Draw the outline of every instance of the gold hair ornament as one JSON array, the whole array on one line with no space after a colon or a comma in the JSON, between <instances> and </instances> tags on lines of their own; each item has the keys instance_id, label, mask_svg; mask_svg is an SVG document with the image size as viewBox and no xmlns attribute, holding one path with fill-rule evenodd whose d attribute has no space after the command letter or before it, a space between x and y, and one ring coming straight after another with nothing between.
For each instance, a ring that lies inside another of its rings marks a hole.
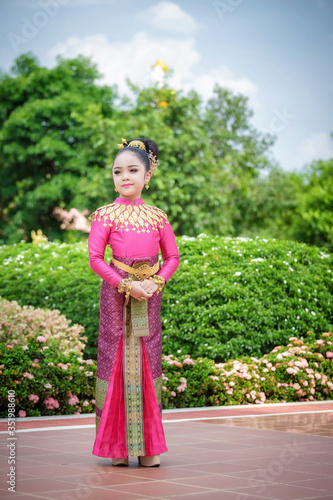
<instances>
[{"instance_id":1,"label":"gold hair ornament","mask_svg":"<svg viewBox=\"0 0 333 500\"><path fill-rule=\"evenodd\" d=\"M160 164L157 159L156 157L150 149L148 153L145 146L145 145L142 141L138 140L133 140L128 143L126 139L122 138L122 144L117 144L118 148L122 149L126 147L136 147L145 151L147 154L149 158L150 166L150 171L156 175L157 167L161 165ZM148 190L147 186L146 187Z\"/></svg>"}]
</instances>

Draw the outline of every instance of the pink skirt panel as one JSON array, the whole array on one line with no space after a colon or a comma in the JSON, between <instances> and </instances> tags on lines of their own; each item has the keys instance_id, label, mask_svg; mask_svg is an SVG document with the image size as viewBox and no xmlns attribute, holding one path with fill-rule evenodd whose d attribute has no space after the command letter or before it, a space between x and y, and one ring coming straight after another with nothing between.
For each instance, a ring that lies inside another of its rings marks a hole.
<instances>
[{"instance_id":1,"label":"pink skirt panel","mask_svg":"<svg viewBox=\"0 0 333 500\"><path fill-rule=\"evenodd\" d=\"M127 458L126 430L126 418L124 394L123 359L123 336L119 343L113 369L111 375L106 396L101 419L92 452L95 456L114 458ZM143 395L143 417L145 452L145 456L155 455L169 451L166 446L164 431L148 359L144 342L141 340L142 352L142 373Z\"/></svg>"},{"instance_id":2,"label":"pink skirt panel","mask_svg":"<svg viewBox=\"0 0 333 500\"><path fill-rule=\"evenodd\" d=\"M127 457L126 430L126 420L124 394L123 361L123 336L119 343L113 369L111 375L106 396L101 419L92 452L95 455L102 457L110 457L114 458Z\"/></svg>"},{"instance_id":3,"label":"pink skirt panel","mask_svg":"<svg viewBox=\"0 0 333 500\"><path fill-rule=\"evenodd\" d=\"M152 376L150 369L144 341L142 341L142 357L143 401L143 419L144 431L145 453L146 456L157 455L168 451L166 445L163 427Z\"/></svg>"}]
</instances>

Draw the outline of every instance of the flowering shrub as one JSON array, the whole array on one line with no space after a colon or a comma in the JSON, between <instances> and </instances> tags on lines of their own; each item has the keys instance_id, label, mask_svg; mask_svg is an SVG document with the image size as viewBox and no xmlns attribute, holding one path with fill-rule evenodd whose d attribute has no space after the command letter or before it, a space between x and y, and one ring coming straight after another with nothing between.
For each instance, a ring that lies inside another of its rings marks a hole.
<instances>
[{"instance_id":1,"label":"flowering shrub","mask_svg":"<svg viewBox=\"0 0 333 500\"><path fill-rule=\"evenodd\" d=\"M277 346L269 353L260 358L246 357L218 364L207 358L192 359L188 354L177 357L173 355L163 356L162 393L162 403L164 408L175 408L268 403L323 400L332 398L333 382L333 332L324 332L321 339L316 339L310 330L306 343L296 337L290 337L288 346ZM91 413L95 411L94 393L95 389L96 364L94 360L84 360L71 352L67 355L60 352L54 339L48 347L38 338L29 338L26 346L20 346L15 340L8 344L0 343L0 416L4 418L7 414L8 389L15 389L16 412L19 417L29 416Z\"/></svg>"},{"instance_id":2,"label":"flowering shrub","mask_svg":"<svg viewBox=\"0 0 333 500\"><path fill-rule=\"evenodd\" d=\"M173 408L249 404L256 404L301 401L311 401L332 399L333 389L333 332L324 332L321 339L316 339L313 333L309 330L306 344L302 339L290 336L288 346L277 346L269 353L260 358L252 357L242 357L236 360L230 360L224 363L217 363L206 358L191 359L188 355L177 357L171 355L163 357L163 377L162 395L164 408Z\"/></svg>"},{"instance_id":3,"label":"flowering shrub","mask_svg":"<svg viewBox=\"0 0 333 500\"><path fill-rule=\"evenodd\" d=\"M31 416L70 414L90 413L95 412L95 399L94 401L96 362L90 359L83 361L72 349L66 354L59 349L59 339L49 339L47 346L43 336L29 336L24 345L20 345L17 339L12 339L8 344L0 342L0 417L7 417L8 390L15 390L15 399L16 415L20 417Z\"/></svg>"},{"instance_id":4,"label":"flowering shrub","mask_svg":"<svg viewBox=\"0 0 333 500\"><path fill-rule=\"evenodd\" d=\"M12 341L15 339L17 345L25 345L28 338L34 337L48 347L52 339L56 339L58 348L61 352L68 354L71 350L79 356L81 355L85 347L84 343L88 340L86 336L79 335L84 332L84 327L77 324L69 327L70 321L57 310L40 309L36 309L31 306L26 306L21 307L16 301L9 301L0 298L0 342Z\"/></svg>"},{"instance_id":5,"label":"flowering shrub","mask_svg":"<svg viewBox=\"0 0 333 500\"><path fill-rule=\"evenodd\" d=\"M161 314L163 331L163 352L207 358L222 362L242 356L260 357L269 352L277 345L286 345L290 336L296 336L304 339L308 330L319 332L332 330L333 256L324 249L296 242L261 238L232 238L201 234L196 237L178 236L177 241L181 258L179 267L163 290ZM20 305L27 304L32 306L59 310L75 323L82 324L89 339L85 353L96 360L99 316L99 301L101 280L89 267L87 243L63 244L49 242L36 245L25 243L0 247L0 295L9 300L17 300ZM105 261L111 260L111 250L107 247Z\"/></svg>"}]
</instances>

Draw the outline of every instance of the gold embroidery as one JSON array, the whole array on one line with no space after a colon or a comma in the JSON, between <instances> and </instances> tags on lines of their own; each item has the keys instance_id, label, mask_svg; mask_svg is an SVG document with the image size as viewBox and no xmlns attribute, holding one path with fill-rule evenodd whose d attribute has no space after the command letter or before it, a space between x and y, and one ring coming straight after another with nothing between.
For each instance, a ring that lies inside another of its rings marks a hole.
<instances>
[{"instance_id":1,"label":"gold embroidery","mask_svg":"<svg viewBox=\"0 0 333 500\"><path fill-rule=\"evenodd\" d=\"M105 400L107 392L109 381L106 381L101 379L96 376L95 393L95 403L98 408L102 410L103 410Z\"/></svg>"},{"instance_id":2,"label":"gold embroidery","mask_svg":"<svg viewBox=\"0 0 333 500\"><path fill-rule=\"evenodd\" d=\"M158 405L159 404L161 403L161 399L162 381L162 376L159 377L153 380L154 385L157 401Z\"/></svg>"},{"instance_id":3,"label":"gold embroidery","mask_svg":"<svg viewBox=\"0 0 333 500\"><path fill-rule=\"evenodd\" d=\"M164 224L169 224L167 214L162 210L158 208L144 203L140 205L128 205L114 202L110 204L99 208L89 216L89 220L94 221L104 221L103 227L111 226L114 230L121 229L125 229L125 231L135 231L139 234L156 230L157 231L164 228Z\"/></svg>"},{"instance_id":4,"label":"gold embroidery","mask_svg":"<svg viewBox=\"0 0 333 500\"><path fill-rule=\"evenodd\" d=\"M95 421L96 430L96 434L97 436L99 426L101 419L101 417L96 416Z\"/></svg>"}]
</instances>

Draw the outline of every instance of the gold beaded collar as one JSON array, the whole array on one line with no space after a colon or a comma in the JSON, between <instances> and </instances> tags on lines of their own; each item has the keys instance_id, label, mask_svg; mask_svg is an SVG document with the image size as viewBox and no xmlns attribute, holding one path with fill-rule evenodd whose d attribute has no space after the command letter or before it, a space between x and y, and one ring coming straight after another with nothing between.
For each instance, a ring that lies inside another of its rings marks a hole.
<instances>
[{"instance_id":1,"label":"gold beaded collar","mask_svg":"<svg viewBox=\"0 0 333 500\"><path fill-rule=\"evenodd\" d=\"M138 234L143 233L150 233L150 231L157 231L164 228L164 225L169 224L167 214L162 210L157 207L151 206L144 203L137 205L135 205L114 202L110 204L99 208L89 216L89 220L103 222L104 227L110 226L115 230L136 231Z\"/></svg>"}]
</instances>

